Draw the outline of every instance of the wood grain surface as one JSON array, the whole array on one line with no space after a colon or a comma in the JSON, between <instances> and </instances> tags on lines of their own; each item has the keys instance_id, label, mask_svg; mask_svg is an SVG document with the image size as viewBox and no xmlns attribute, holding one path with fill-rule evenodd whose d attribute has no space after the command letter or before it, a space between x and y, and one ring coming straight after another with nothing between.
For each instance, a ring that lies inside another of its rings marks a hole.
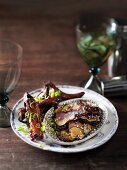
<instances>
[{"instance_id":1,"label":"wood grain surface","mask_svg":"<svg viewBox=\"0 0 127 170\"><path fill-rule=\"evenodd\" d=\"M21 78L14 92L10 95L10 99L8 105L12 108L17 101L21 98L26 91L31 91L41 87L43 82L51 80L56 84L79 85L81 81L89 77L88 68L80 56L76 47L75 27L81 14L93 13L97 15L104 15L114 17L127 17L127 1L103 0L75 1L77 0L62 1L56 0L52 1L40 0L21 0L23 1L15 0L10 1L8 0L0 0L0 38L10 39L19 43L23 48L23 61ZM127 122L126 124L127 116L127 96L123 97L113 97L109 99L114 105L118 111L118 115L120 120L119 127L116 133L108 143L94 150L76 154L61 154L40 150L32 147L25 143L15 135L11 128L0 129L0 170L72 170L76 169L81 170L113 170L111 169L120 170L127 170ZM103 67L101 76L104 78L107 77L107 67L106 63Z\"/></svg>"}]
</instances>

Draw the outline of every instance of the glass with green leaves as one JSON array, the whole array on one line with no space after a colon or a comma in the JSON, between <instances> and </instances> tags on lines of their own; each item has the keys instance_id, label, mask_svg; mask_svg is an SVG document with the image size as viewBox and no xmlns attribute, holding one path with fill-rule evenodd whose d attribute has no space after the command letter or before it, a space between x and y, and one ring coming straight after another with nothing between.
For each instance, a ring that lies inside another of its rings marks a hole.
<instances>
[{"instance_id":1,"label":"glass with green leaves","mask_svg":"<svg viewBox=\"0 0 127 170\"><path fill-rule=\"evenodd\" d=\"M80 85L82 86L93 90L103 95L104 95L104 85L103 80L102 82L98 76L98 75L100 72L100 66L101 66L106 62L108 58L113 52L115 46L116 46L119 29L114 19L101 18L99 19L92 17L93 18L89 18L86 20L81 21L79 25L78 25L76 29L77 39L77 46L80 53L84 60L88 65L89 67L89 71L91 74L91 75L88 81L84 83L84 82Z\"/></svg>"}]
</instances>

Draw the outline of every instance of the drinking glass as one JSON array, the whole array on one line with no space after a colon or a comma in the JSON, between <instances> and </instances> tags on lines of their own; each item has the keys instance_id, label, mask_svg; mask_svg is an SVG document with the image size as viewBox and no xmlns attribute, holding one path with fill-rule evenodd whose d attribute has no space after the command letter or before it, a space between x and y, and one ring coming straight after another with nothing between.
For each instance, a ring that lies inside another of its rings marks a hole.
<instances>
[{"instance_id":1,"label":"drinking glass","mask_svg":"<svg viewBox=\"0 0 127 170\"><path fill-rule=\"evenodd\" d=\"M114 48L116 44L118 33L118 28L117 24L114 19L110 18L111 19L104 18L100 18L92 17L82 21L84 21L85 22L80 22L76 29L77 39L77 46L80 53L84 60L88 65L89 67L89 71L91 74L91 75L88 81L86 82L83 81L81 85L82 86L85 88L88 88L93 90L103 95L104 95L104 84L98 76L98 75L100 72L100 66L101 66L106 62L108 58L113 52Z\"/></svg>"},{"instance_id":2,"label":"drinking glass","mask_svg":"<svg viewBox=\"0 0 127 170\"><path fill-rule=\"evenodd\" d=\"M9 127L10 125L10 115L11 111L6 104L9 100L9 99L8 95L13 91L19 79L21 71L22 57L22 47L18 44L14 42L7 40L0 40L0 127Z\"/></svg>"}]
</instances>

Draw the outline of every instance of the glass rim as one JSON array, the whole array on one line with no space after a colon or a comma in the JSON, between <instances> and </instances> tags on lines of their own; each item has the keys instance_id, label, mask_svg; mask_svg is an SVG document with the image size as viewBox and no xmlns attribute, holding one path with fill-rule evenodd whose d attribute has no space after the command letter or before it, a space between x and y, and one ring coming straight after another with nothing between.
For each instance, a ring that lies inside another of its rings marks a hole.
<instances>
[{"instance_id":1,"label":"glass rim","mask_svg":"<svg viewBox=\"0 0 127 170\"><path fill-rule=\"evenodd\" d=\"M115 18L111 17L102 17L104 20L112 23L114 22L118 27L118 24ZM81 23L79 23L81 22L77 23L76 28L76 32L83 33L85 32L81 29ZM86 28L87 24L83 24L84 28Z\"/></svg>"},{"instance_id":2,"label":"glass rim","mask_svg":"<svg viewBox=\"0 0 127 170\"><path fill-rule=\"evenodd\" d=\"M0 66L8 66L12 64L15 64L18 60L22 59L23 49L23 47L18 43L12 40L6 39L0 39L0 42L6 42L11 44L15 46L16 47L17 47L18 52L15 62L14 60L9 63L5 63L1 64L0 62Z\"/></svg>"}]
</instances>

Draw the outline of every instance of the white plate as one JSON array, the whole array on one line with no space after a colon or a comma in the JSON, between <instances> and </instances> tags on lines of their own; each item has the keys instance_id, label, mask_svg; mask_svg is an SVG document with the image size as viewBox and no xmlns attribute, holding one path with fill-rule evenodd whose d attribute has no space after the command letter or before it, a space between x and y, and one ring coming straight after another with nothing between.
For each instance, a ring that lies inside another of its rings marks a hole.
<instances>
[{"instance_id":1,"label":"white plate","mask_svg":"<svg viewBox=\"0 0 127 170\"><path fill-rule=\"evenodd\" d=\"M19 108L23 107L24 101L23 103L23 98L18 101L15 105L12 111L11 116L11 126L13 130L16 134L19 137L24 141L29 144L40 149L56 152L67 153L72 153L85 151L93 149L98 147L104 144L105 143L113 136L117 129L118 125L118 119L117 112L115 108L109 100L102 96L97 93L90 90L81 88L81 87L72 86L60 85L62 86L58 86L61 90L67 93L77 93L83 91L85 91L85 93L84 97L93 98L93 100L94 100L101 103L107 108L108 112L108 116L107 121L98 134L92 138L87 141L83 142L83 143L71 146L63 146L56 144L52 143L48 138L42 141L31 141L29 135L26 134L18 130L18 128L24 123L19 122L18 119L17 113ZM39 93L41 89L37 89L37 90L31 92L32 95L35 96Z\"/></svg>"}]
</instances>

